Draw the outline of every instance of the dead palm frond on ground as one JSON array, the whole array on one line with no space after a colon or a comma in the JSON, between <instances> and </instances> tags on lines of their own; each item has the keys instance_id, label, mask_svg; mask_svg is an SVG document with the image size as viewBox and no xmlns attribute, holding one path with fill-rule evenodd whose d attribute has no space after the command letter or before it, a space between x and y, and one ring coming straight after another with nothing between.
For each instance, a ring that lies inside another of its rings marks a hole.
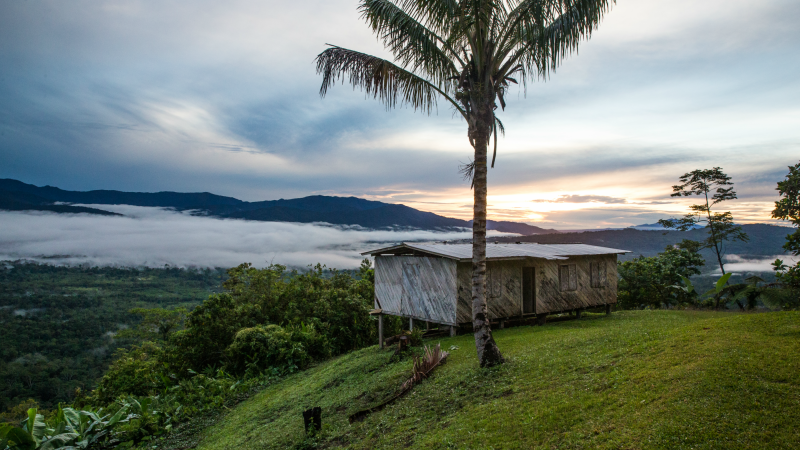
<instances>
[{"instance_id":1,"label":"dead palm frond on ground","mask_svg":"<svg viewBox=\"0 0 800 450\"><path fill-rule=\"evenodd\" d=\"M496 113L498 108L505 110L508 91L512 84L524 87L528 81L545 78L594 31L615 0L361 0L359 8L363 18L395 58L391 61L337 46L331 46L316 57L317 70L323 77L320 93L323 97L337 81L347 81L385 104L388 109L403 105L428 113L435 111L441 99L468 123L467 137L475 153L467 168L474 195L472 278L472 305L473 329L479 361L483 367L503 363L503 358L492 337L485 293L486 255L487 161L489 141L494 138L492 167L497 154L497 133L505 130Z\"/></svg>"},{"instance_id":2,"label":"dead palm frond on ground","mask_svg":"<svg viewBox=\"0 0 800 450\"><path fill-rule=\"evenodd\" d=\"M367 409L356 412L349 417L350 422L363 420L369 414L379 411L408 393L414 385L429 377L438 366L444 363L449 353L441 350L439 343L434 347L424 346L423 356L413 355L412 376L401 385L400 390L391 397L377 405Z\"/></svg>"},{"instance_id":3,"label":"dead palm frond on ground","mask_svg":"<svg viewBox=\"0 0 800 450\"><path fill-rule=\"evenodd\" d=\"M442 351L439 343L434 347L425 346L423 356L413 356L412 376L401 385L401 391L409 390L415 384L420 382L429 376L435 368L445 361L449 353Z\"/></svg>"}]
</instances>

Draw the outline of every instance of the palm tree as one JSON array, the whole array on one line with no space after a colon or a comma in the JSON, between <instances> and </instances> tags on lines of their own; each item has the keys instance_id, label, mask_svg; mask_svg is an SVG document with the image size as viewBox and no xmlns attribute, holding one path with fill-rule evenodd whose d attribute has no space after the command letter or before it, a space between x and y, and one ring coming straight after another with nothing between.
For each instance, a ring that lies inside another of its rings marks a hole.
<instances>
[{"instance_id":1,"label":"palm tree","mask_svg":"<svg viewBox=\"0 0 800 450\"><path fill-rule=\"evenodd\" d=\"M480 366L492 366L503 362L503 358L492 337L485 294L487 183L487 152L490 140L494 135L493 166L496 156L498 131L504 132L502 124L495 115L497 107L505 108L505 95L511 83L525 85L529 79L546 78L568 54L576 50L580 41L590 35L615 0L361 0L359 9L368 24L394 56L394 62L337 46L331 46L316 57L317 70L323 77L320 93L322 97L340 77L386 104L387 109L406 103L428 114L435 109L439 98L443 99L467 121L469 141L474 150L474 159L467 169L474 192L472 279L473 329Z\"/></svg>"}]
</instances>

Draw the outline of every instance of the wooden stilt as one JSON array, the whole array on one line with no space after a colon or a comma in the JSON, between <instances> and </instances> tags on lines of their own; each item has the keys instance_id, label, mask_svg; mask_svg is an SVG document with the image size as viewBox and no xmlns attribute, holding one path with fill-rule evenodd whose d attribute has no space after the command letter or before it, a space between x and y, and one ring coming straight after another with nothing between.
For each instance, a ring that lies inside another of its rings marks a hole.
<instances>
[{"instance_id":1,"label":"wooden stilt","mask_svg":"<svg viewBox=\"0 0 800 450\"><path fill-rule=\"evenodd\" d=\"M606 307L606 311L605 311L607 315L610 315L612 311L612 306L611 304L607 304Z\"/></svg>"},{"instance_id":2,"label":"wooden stilt","mask_svg":"<svg viewBox=\"0 0 800 450\"><path fill-rule=\"evenodd\" d=\"M504 328L505 321L504 319L500 319L499 322L499 328L502 329Z\"/></svg>"},{"instance_id":3,"label":"wooden stilt","mask_svg":"<svg viewBox=\"0 0 800 450\"><path fill-rule=\"evenodd\" d=\"M409 330L412 331L413 331L413 327L414 323L413 318L409 318Z\"/></svg>"},{"instance_id":4,"label":"wooden stilt","mask_svg":"<svg viewBox=\"0 0 800 450\"><path fill-rule=\"evenodd\" d=\"M450 326L450 336L452 337L456 336L457 332L457 330L456 326Z\"/></svg>"},{"instance_id":5,"label":"wooden stilt","mask_svg":"<svg viewBox=\"0 0 800 450\"><path fill-rule=\"evenodd\" d=\"M576 319L581 319L582 313L582 309L577 309L576 312Z\"/></svg>"},{"instance_id":6,"label":"wooden stilt","mask_svg":"<svg viewBox=\"0 0 800 450\"><path fill-rule=\"evenodd\" d=\"M536 317L536 321L537 325L542 326L546 324L546 320L547 314L538 314Z\"/></svg>"},{"instance_id":7,"label":"wooden stilt","mask_svg":"<svg viewBox=\"0 0 800 450\"><path fill-rule=\"evenodd\" d=\"M379 314L378 327L379 346L381 350L382 349L384 348L384 344L383 323L383 314Z\"/></svg>"}]
</instances>

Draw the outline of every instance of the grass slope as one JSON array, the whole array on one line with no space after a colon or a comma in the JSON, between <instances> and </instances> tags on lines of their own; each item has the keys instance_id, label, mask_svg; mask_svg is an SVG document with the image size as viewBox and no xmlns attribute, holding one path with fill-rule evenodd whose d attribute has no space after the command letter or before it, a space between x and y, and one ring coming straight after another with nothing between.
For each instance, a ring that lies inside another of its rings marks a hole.
<instances>
[{"instance_id":1,"label":"grass slope","mask_svg":"<svg viewBox=\"0 0 800 450\"><path fill-rule=\"evenodd\" d=\"M559 449L591 448L608 449L630 448L701 449L797 448L800 438L800 312L749 314L664 311L635 311L593 316L539 327L522 327L495 331L495 337L509 363L494 369L478 368L471 335L437 340L446 349L456 345L447 363L405 397L361 422L349 425L347 415L387 398L409 373L411 360L390 363L390 353L373 347L339 357L273 385L225 415L217 425L205 431L198 449L250 448L255 449L302 448L312 443L304 440L302 409L317 405L323 408L323 430L318 447L372 448Z\"/></svg>"}]
</instances>

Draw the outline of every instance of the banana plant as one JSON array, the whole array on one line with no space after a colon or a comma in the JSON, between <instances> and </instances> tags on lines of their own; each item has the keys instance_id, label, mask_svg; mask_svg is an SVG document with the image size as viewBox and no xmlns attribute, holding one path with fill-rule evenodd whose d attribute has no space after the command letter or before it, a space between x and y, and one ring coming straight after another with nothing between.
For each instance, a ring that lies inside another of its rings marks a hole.
<instances>
[{"instance_id":1,"label":"banana plant","mask_svg":"<svg viewBox=\"0 0 800 450\"><path fill-rule=\"evenodd\" d=\"M684 284L683 286L678 284L671 285L670 288L683 292L688 297L691 299L697 298L697 294L693 285L693 284L689 278L685 276L679 276Z\"/></svg>"},{"instance_id":2,"label":"banana plant","mask_svg":"<svg viewBox=\"0 0 800 450\"><path fill-rule=\"evenodd\" d=\"M703 294L703 297L709 298L714 300L715 304L715 309L719 309L719 304L724 295L729 294L733 286L725 286L732 275L732 273L727 273L718 279L714 287Z\"/></svg>"},{"instance_id":3,"label":"banana plant","mask_svg":"<svg viewBox=\"0 0 800 450\"><path fill-rule=\"evenodd\" d=\"M114 415L106 415L101 417L103 409L96 411L79 411L68 407L63 409L60 404L52 426L48 426L43 417L36 408L28 408L28 418L22 422L22 427L15 427L9 424L0 424L0 450L49 450L60 449L69 450L88 449L110 435L113 429L118 423L128 421L131 417L126 415L128 407L123 405Z\"/></svg>"}]
</instances>

